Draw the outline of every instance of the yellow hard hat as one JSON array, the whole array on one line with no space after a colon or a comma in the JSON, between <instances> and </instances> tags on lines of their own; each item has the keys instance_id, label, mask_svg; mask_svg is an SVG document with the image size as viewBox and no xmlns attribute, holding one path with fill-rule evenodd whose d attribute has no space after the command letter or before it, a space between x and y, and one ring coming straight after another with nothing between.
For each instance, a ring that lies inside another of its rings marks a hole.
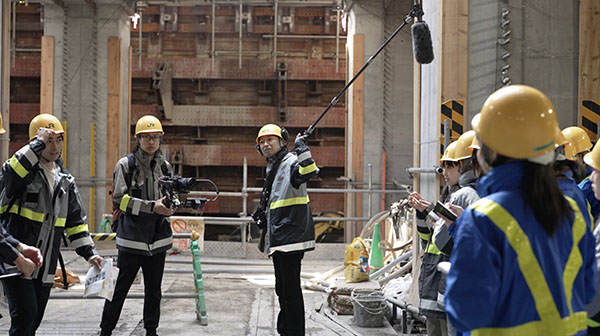
<instances>
[{"instance_id":1,"label":"yellow hard hat","mask_svg":"<svg viewBox=\"0 0 600 336\"><path fill-rule=\"evenodd\" d=\"M599 142L593 147L592 151L584 155L584 159L583 159L585 163L595 169L600 171L600 147Z\"/></svg>"},{"instance_id":2,"label":"yellow hard hat","mask_svg":"<svg viewBox=\"0 0 600 336\"><path fill-rule=\"evenodd\" d=\"M540 90L524 85L510 85L496 91L488 97L482 108L479 123L473 127L482 143L494 151L506 157L521 159L534 158L553 151L558 127L555 109L550 101Z\"/></svg>"},{"instance_id":3,"label":"yellow hard hat","mask_svg":"<svg viewBox=\"0 0 600 336\"><path fill-rule=\"evenodd\" d=\"M472 148L470 148L473 142L473 138L475 138L475 131L469 130L461 135L456 142L457 144L454 151L454 157L458 160L469 159L472 155Z\"/></svg>"},{"instance_id":4,"label":"yellow hard hat","mask_svg":"<svg viewBox=\"0 0 600 336\"><path fill-rule=\"evenodd\" d=\"M51 129L54 133L61 134L65 133L61 123L54 115L48 114L39 114L30 121L29 128L29 138L32 139L36 137L39 128L46 128Z\"/></svg>"},{"instance_id":5,"label":"yellow hard hat","mask_svg":"<svg viewBox=\"0 0 600 336\"><path fill-rule=\"evenodd\" d=\"M472 118L471 123L472 128L474 128L478 125L479 125L480 120L481 116L481 113L478 113Z\"/></svg>"},{"instance_id":6,"label":"yellow hard hat","mask_svg":"<svg viewBox=\"0 0 600 336\"><path fill-rule=\"evenodd\" d=\"M164 134L161 122L155 116L149 115L145 115L138 119L135 130L135 135L146 133L153 133L158 132Z\"/></svg>"},{"instance_id":7,"label":"yellow hard hat","mask_svg":"<svg viewBox=\"0 0 600 336\"><path fill-rule=\"evenodd\" d=\"M592 148L592 144L588 135L582 128L573 126L563 129L562 133L569 142L574 145L577 154L587 151Z\"/></svg>"},{"instance_id":8,"label":"yellow hard hat","mask_svg":"<svg viewBox=\"0 0 600 336\"><path fill-rule=\"evenodd\" d=\"M264 136L271 135L277 136L281 139L283 139L281 127L277 125L273 124L267 124L263 126L262 126L258 133L258 134L256 138L256 143L259 144L259 139Z\"/></svg>"},{"instance_id":9,"label":"yellow hard hat","mask_svg":"<svg viewBox=\"0 0 600 336\"><path fill-rule=\"evenodd\" d=\"M445 150L440 160L440 162L449 161L456 162L458 161L455 156L455 151L457 144L458 141L453 141L455 142L450 143Z\"/></svg>"},{"instance_id":10,"label":"yellow hard hat","mask_svg":"<svg viewBox=\"0 0 600 336\"><path fill-rule=\"evenodd\" d=\"M555 147L557 147L565 145L569 143L569 141L559 129L559 130L556 135L556 142Z\"/></svg>"},{"instance_id":11,"label":"yellow hard hat","mask_svg":"<svg viewBox=\"0 0 600 336\"><path fill-rule=\"evenodd\" d=\"M0 114L0 134L3 134L7 131L3 128L2 117L1 112Z\"/></svg>"}]
</instances>

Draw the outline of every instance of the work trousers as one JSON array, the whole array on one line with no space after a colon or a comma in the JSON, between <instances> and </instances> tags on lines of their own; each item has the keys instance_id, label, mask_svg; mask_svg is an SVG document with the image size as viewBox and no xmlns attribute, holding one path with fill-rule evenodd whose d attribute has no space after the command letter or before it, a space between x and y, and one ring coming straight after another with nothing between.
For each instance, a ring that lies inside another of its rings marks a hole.
<instances>
[{"instance_id":1,"label":"work trousers","mask_svg":"<svg viewBox=\"0 0 600 336\"><path fill-rule=\"evenodd\" d=\"M2 280L4 291L7 297L11 319L11 326L9 331L9 335L28 336L33 336L41 323L48 300L50 295L51 285L43 286L41 280L35 279L25 279L14 277Z\"/></svg>"},{"instance_id":2,"label":"work trousers","mask_svg":"<svg viewBox=\"0 0 600 336\"><path fill-rule=\"evenodd\" d=\"M118 322L127 294L141 266L144 282L144 303L143 314L144 326L147 335L155 335L159 324L160 312L161 290L161 286L164 269L166 253L164 252L151 256L146 256L123 252L119 251L117 264L119 271L112 301L105 300L100 326L101 330L101 335L110 335Z\"/></svg>"},{"instance_id":3,"label":"work trousers","mask_svg":"<svg viewBox=\"0 0 600 336\"><path fill-rule=\"evenodd\" d=\"M288 336L295 335L305 335L305 314L300 275L301 269L301 261L305 252L292 252L288 253L280 252L276 252L272 255L275 273L275 289L278 296L280 306L280 310L277 321L277 330L279 334Z\"/></svg>"}]
</instances>

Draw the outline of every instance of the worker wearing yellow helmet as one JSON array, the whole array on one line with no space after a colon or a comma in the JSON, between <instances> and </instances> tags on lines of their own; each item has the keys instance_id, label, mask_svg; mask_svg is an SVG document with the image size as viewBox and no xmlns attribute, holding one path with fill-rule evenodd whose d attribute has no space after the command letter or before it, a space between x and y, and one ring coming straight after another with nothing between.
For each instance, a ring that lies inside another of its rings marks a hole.
<instances>
[{"instance_id":1,"label":"worker wearing yellow helmet","mask_svg":"<svg viewBox=\"0 0 600 336\"><path fill-rule=\"evenodd\" d=\"M28 279L18 277L3 279L3 287L7 297L11 318L10 335L34 335L43 318L44 312L55 277L62 239L65 234L77 254L99 268L104 260L97 252L88 231L87 220L75 180L68 170L63 168L61 159L64 130L60 122L55 116L48 114L39 114L30 121L29 128L30 142L15 153L2 167L3 189L0 195L1 226L11 235L26 246L37 248L41 254L36 263L36 268L30 275ZM66 279L65 272L62 279Z\"/></svg>"},{"instance_id":2,"label":"worker wearing yellow helmet","mask_svg":"<svg viewBox=\"0 0 600 336\"><path fill-rule=\"evenodd\" d=\"M552 169L558 126L555 108L547 97L537 89L523 85L510 85L497 90L488 97L482 108L479 124L474 128L481 148L478 152L478 159L485 174L478 183L478 193L482 198L463 212L450 230L454 240L454 246L450 260L452 265L448 274L445 305L451 323L461 332L513 335L559 335L586 334L586 307L597 287L594 253L595 243L589 225L576 202L565 197L559 188Z\"/></svg>"},{"instance_id":3,"label":"worker wearing yellow helmet","mask_svg":"<svg viewBox=\"0 0 600 336\"><path fill-rule=\"evenodd\" d=\"M593 170L588 180L596 200L600 200L600 146L597 141L590 153L584 155L584 162L593 169ZM600 330L600 292L597 293L592 302L587 306L588 318L588 335L597 335ZM600 226L597 221L593 232L596 241L600 241ZM597 265L600 265L599 261L597 257Z\"/></svg>"},{"instance_id":4,"label":"worker wearing yellow helmet","mask_svg":"<svg viewBox=\"0 0 600 336\"><path fill-rule=\"evenodd\" d=\"M589 178L593 170L593 168L583 160L584 155L586 155L592 147L590 139L587 133L580 127L573 126L565 128L562 132L572 145L570 146L576 154L572 157L576 165L576 169L573 169L573 178L579 183L578 185L590 206L590 211L593 217L593 221L596 222L600 217L600 201L594 196L594 192L592 188L592 183Z\"/></svg>"},{"instance_id":5,"label":"worker wearing yellow helmet","mask_svg":"<svg viewBox=\"0 0 600 336\"><path fill-rule=\"evenodd\" d=\"M162 278L167 250L172 247L172 232L167 218L174 213L174 209L170 207L158 184L158 180L164 176L170 176L174 173L172 167L163 155L160 147L164 133L161 122L155 116L145 115L138 119L135 129L136 145L131 153L123 157L117 162L113 176L113 230L117 236L118 261L119 275L116 282L113 299L105 302L100 325L101 331L100 335L110 335L118 322L125 299L134 279L141 267L143 273L146 297L144 301L143 318L146 335L156 335L160 317L161 290Z\"/></svg>"},{"instance_id":6,"label":"worker wearing yellow helmet","mask_svg":"<svg viewBox=\"0 0 600 336\"><path fill-rule=\"evenodd\" d=\"M305 314L300 277L301 262L305 252L315 249L315 233L306 183L319 172L306 143L308 135L298 134L294 141L294 148L290 153L287 148L289 134L284 128L274 124L267 124L260 128L256 138L256 149L267 159L266 178L259 206L252 216L255 222L262 231L259 249L273 259L276 293L278 295L281 311L277 319L277 332L283 335L305 335Z\"/></svg>"},{"instance_id":7,"label":"worker wearing yellow helmet","mask_svg":"<svg viewBox=\"0 0 600 336\"><path fill-rule=\"evenodd\" d=\"M419 314L425 316L428 330L439 330L446 334L454 334L454 328L447 322L446 315L443 305L438 304L438 299L443 298L444 290L444 278L441 272L437 270L437 264L443 261L447 261L449 256L448 251L441 251L437 246L451 247L445 246L448 242L447 237L442 237L438 234L445 230L444 220L436 215L432 215L434 204L423 198L418 192L413 192L408 197L408 204L417 210L417 231L422 243L425 247L421 267L419 281ZM440 161L443 170L442 174L444 178L445 185L440 196L440 202L445 203L449 202L460 189L459 180L461 176L459 161L464 161L464 148L460 148L459 139L449 144L445 149Z\"/></svg>"},{"instance_id":8,"label":"worker wearing yellow helmet","mask_svg":"<svg viewBox=\"0 0 600 336\"><path fill-rule=\"evenodd\" d=\"M586 220L591 221L591 216L588 210L588 203L584 194L578 186L574 177L577 175L578 167L576 160L575 146L565 137L564 133L557 129L556 136L557 134L555 147L556 158L553 164L553 169L560 188L564 195L575 201L582 210L582 214Z\"/></svg>"}]
</instances>

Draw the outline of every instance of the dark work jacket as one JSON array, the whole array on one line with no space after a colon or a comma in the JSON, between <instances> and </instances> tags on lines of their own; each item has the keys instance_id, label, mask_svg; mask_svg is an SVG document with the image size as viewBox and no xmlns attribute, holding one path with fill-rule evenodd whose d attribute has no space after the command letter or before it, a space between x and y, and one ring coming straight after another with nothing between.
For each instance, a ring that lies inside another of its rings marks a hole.
<instances>
[{"instance_id":1,"label":"dark work jacket","mask_svg":"<svg viewBox=\"0 0 600 336\"><path fill-rule=\"evenodd\" d=\"M117 247L120 251L149 256L166 251L172 246L172 233L170 224L166 217L154 213L154 207L155 201L163 197L158 186L158 179L163 175L161 166L165 161L159 149L152 157L138 148L134 152L136 169L131 175L131 183L127 185L125 176L129 175L129 167L127 155L120 159L115 167L114 180L113 202L122 212L117 229ZM172 173L172 166L167 162L168 171Z\"/></svg>"},{"instance_id":2,"label":"dark work jacket","mask_svg":"<svg viewBox=\"0 0 600 336\"><path fill-rule=\"evenodd\" d=\"M267 208L267 218L268 228L265 239L265 254L270 255L276 251L285 252L297 252L315 249L315 233L309 199L306 188L306 183L310 178L318 173L318 170L307 145L296 147L293 152L288 152L285 148L276 155L276 159L282 160L275 177L273 183ZM268 163L267 170L268 174L275 161Z\"/></svg>"},{"instance_id":3,"label":"dark work jacket","mask_svg":"<svg viewBox=\"0 0 600 336\"><path fill-rule=\"evenodd\" d=\"M2 224L14 238L28 245L38 247L44 259L43 266L35 271L31 277L39 279L46 285L51 285L54 279L58 257L64 232L77 253L87 260L97 253L88 231L87 218L83 210L80 195L73 176L65 169L61 167L55 182L54 190L52 194L39 159L46 145L42 140L34 139L31 143L23 147L2 165L2 171L5 187L0 194L1 203L0 210L2 214ZM60 167L61 163L59 159L56 163Z\"/></svg>"}]
</instances>

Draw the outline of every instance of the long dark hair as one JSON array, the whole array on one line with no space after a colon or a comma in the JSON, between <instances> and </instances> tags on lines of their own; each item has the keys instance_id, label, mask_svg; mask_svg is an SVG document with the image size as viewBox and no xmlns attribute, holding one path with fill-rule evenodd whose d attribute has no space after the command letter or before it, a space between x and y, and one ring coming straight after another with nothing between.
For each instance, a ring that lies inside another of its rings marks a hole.
<instances>
[{"instance_id":1,"label":"long dark hair","mask_svg":"<svg viewBox=\"0 0 600 336\"><path fill-rule=\"evenodd\" d=\"M574 217L573 211L569 203L563 194L556 179L552 165L542 165L527 161L523 161L523 177L521 187L524 197L525 202L532 210L539 223L549 235L552 235L561 224L565 217L571 221ZM481 146L482 156L492 167L496 167L512 159L496 153L498 157L491 163L491 156L492 150L482 144Z\"/></svg>"}]
</instances>

